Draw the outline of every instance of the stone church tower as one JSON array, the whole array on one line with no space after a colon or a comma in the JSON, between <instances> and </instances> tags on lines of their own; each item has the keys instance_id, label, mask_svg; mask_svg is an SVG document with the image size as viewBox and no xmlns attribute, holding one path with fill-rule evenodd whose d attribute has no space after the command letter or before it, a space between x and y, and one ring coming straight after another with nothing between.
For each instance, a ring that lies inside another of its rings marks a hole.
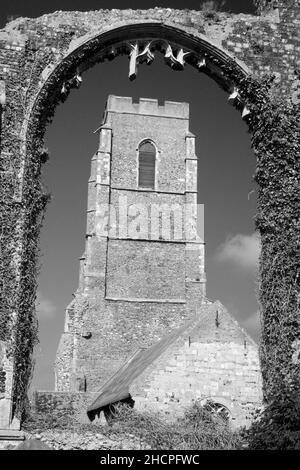
<instances>
[{"instance_id":1,"label":"stone church tower","mask_svg":"<svg viewBox=\"0 0 300 470\"><path fill-rule=\"evenodd\" d=\"M193 316L203 302L205 295L204 242L197 234L197 160L195 153L195 136L189 132L189 104L166 101L163 106L153 99L140 99L138 103L127 97L109 96L102 124L99 130L99 147L92 159L89 183L85 251L80 261L79 287L66 311L65 329L59 344L55 366L55 387L57 391L96 391L122 364L137 348L149 346Z\"/></svg>"}]
</instances>

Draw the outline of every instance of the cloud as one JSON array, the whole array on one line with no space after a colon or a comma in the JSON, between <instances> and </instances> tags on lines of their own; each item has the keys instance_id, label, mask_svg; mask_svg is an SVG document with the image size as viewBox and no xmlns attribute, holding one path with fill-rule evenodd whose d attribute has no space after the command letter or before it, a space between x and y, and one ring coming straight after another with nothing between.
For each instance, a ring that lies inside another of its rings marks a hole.
<instances>
[{"instance_id":1,"label":"cloud","mask_svg":"<svg viewBox=\"0 0 300 470\"><path fill-rule=\"evenodd\" d=\"M258 340L260 335L261 325L260 319L260 315L259 311L256 311L248 316L242 323L242 325L250 334L256 340Z\"/></svg>"},{"instance_id":2,"label":"cloud","mask_svg":"<svg viewBox=\"0 0 300 470\"><path fill-rule=\"evenodd\" d=\"M36 304L37 314L39 318L53 318L55 313L57 309L55 304L49 299L45 298L41 292L37 292L37 297Z\"/></svg>"},{"instance_id":3,"label":"cloud","mask_svg":"<svg viewBox=\"0 0 300 470\"><path fill-rule=\"evenodd\" d=\"M259 237L255 232L251 235L237 234L233 237L229 237L218 249L216 255L216 259L220 262L230 262L242 268L248 270L253 271L257 270L260 251L260 241Z\"/></svg>"}]
</instances>

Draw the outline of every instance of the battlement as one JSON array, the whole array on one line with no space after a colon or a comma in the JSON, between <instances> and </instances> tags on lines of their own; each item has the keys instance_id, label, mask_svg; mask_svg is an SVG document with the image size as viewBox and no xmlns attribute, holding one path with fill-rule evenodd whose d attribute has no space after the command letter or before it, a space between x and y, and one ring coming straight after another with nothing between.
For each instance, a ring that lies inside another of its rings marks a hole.
<instances>
[{"instance_id":1,"label":"battlement","mask_svg":"<svg viewBox=\"0 0 300 470\"><path fill-rule=\"evenodd\" d=\"M179 102L165 101L163 105L159 105L157 99L144 98L140 98L138 102L133 102L132 97L122 97L109 94L106 107L106 112L115 112L133 114L137 114L157 116L170 118L171 117L185 119L189 120L189 104L184 102Z\"/></svg>"}]
</instances>

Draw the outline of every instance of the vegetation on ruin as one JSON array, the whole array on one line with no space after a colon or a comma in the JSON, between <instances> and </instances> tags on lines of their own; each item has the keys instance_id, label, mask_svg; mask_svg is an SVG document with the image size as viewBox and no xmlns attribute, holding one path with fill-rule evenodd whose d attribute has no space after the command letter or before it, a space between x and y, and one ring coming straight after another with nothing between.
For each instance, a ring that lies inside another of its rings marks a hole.
<instances>
[{"instance_id":1,"label":"vegetation on ruin","mask_svg":"<svg viewBox=\"0 0 300 470\"><path fill-rule=\"evenodd\" d=\"M247 440L249 449L254 450L300 450L300 394L297 392L288 392L277 395L273 401L267 406L262 414L257 416L251 427L247 432L243 433L244 438Z\"/></svg>"},{"instance_id":2,"label":"vegetation on ruin","mask_svg":"<svg viewBox=\"0 0 300 470\"><path fill-rule=\"evenodd\" d=\"M148 442L152 449L179 450L183 449L192 450L211 450L215 449L224 450L233 450L241 447L242 441L239 435L230 429L228 422L221 417L214 414L207 408L196 402L193 406L186 410L184 416L173 424L165 421L157 414L145 413L141 414L130 408L119 407L116 418L116 422L113 427L123 433L127 433L131 430L135 429L134 433L143 441Z\"/></svg>"},{"instance_id":3,"label":"vegetation on ruin","mask_svg":"<svg viewBox=\"0 0 300 470\"><path fill-rule=\"evenodd\" d=\"M59 444L60 433L69 434L71 445L74 433L81 435L92 434L105 436L117 441L129 436L136 438L144 448L171 450L211 450L215 449L224 450L300 450L300 396L294 392L287 395L281 395L261 412L257 412L255 420L249 429L244 428L234 431L225 419L212 413L209 407L203 406L196 402L191 407L187 409L183 417L176 422L171 424L163 419L158 413L138 412L125 404L120 404L115 407L115 414L108 426L97 423L81 424L76 418L74 411L63 409L57 409L47 412L29 413L23 425L23 430L32 435L41 434L46 441L49 434L57 432L56 440Z\"/></svg>"},{"instance_id":4,"label":"vegetation on ruin","mask_svg":"<svg viewBox=\"0 0 300 470\"><path fill-rule=\"evenodd\" d=\"M268 405L259 420L253 425L250 444L254 448L270 448L272 440L279 431L285 431L281 435L283 441L273 440L273 447L291 445L297 438L299 446L299 422L295 418L299 412L299 401L295 398L300 395L300 304L299 300L300 232L300 208L299 186L300 164L299 154L300 142L300 122L299 89L288 99L274 96L274 77L268 77L264 80L257 81L252 78L240 79L240 91L251 112L247 119L253 151L256 158L256 169L254 177L258 185L258 206L255 220L256 228L260 234L262 249L260 259L259 286L259 301L263 317L261 337L260 354L263 382L264 399Z\"/></svg>"},{"instance_id":5,"label":"vegetation on ruin","mask_svg":"<svg viewBox=\"0 0 300 470\"><path fill-rule=\"evenodd\" d=\"M24 424L24 430L33 433L40 433L48 430L82 433L92 432L117 438L125 437L129 435L134 437L145 446L152 449L177 450L183 449L188 450L211 450L215 449L230 450L241 448L244 442L238 433L234 432L223 418L214 414L207 408L196 402L193 406L187 409L183 417L174 423L167 422L157 413L139 412L123 404L116 406L114 418L110 422L108 426L97 424L81 424L71 415L59 410L46 414L37 414L27 418Z\"/></svg>"},{"instance_id":6,"label":"vegetation on ruin","mask_svg":"<svg viewBox=\"0 0 300 470\"><path fill-rule=\"evenodd\" d=\"M35 306L39 263L38 259L39 253L38 247L40 231L42 224L47 203L50 197L44 190L41 178L41 169L45 159L44 151L40 148L36 149L38 141L27 141L28 158L23 168L20 160L13 161L9 159L3 163L5 172L1 182L1 260L0 268L1 288L1 304L2 308L0 324L1 339L9 346L7 354L14 358L15 375L18 379L13 381L13 411L21 417L27 403L27 388L33 369L32 351L38 340L38 327ZM27 97L32 81L36 80L39 72L34 61L29 52L21 68L23 75L20 79L24 85L24 89L15 95L15 99L10 99L6 109L6 120L7 132L2 143L2 150L18 155L21 138L16 139L14 134L9 132L16 124L14 120L24 121L27 102ZM17 187L16 181L22 173L25 183L21 189ZM31 75L26 69L25 62L31 66ZM7 161L11 162L7 169Z\"/></svg>"}]
</instances>

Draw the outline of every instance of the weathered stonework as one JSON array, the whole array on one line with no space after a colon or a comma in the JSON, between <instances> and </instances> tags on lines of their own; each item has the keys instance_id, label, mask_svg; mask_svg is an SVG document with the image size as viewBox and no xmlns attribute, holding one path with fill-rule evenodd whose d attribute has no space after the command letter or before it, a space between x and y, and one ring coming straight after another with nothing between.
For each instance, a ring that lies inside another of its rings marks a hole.
<instances>
[{"instance_id":1,"label":"weathered stonework","mask_svg":"<svg viewBox=\"0 0 300 470\"><path fill-rule=\"evenodd\" d=\"M101 417L101 411L107 417L114 413L114 403L125 402L132 405L138 410L157 414L167 422L173 422L182 417L187 410L196 402L208 405L228 419L233 428L251 424L255 411L262 407L261 374L257 346L254 342L219 302L204 302L190 319L171 331L149 347L140 347L133 353L99 390L98 395L88 406L87 413L90 420ZM43 391L36 396L43 395Z\"/></svg>"},{"instance_id":2,"label":"weathered stonework","mask_svg":"<svg viewBox=\"0 0 300 470\"><path fill-rule=\"evenodd\" d=\"M86 412L86 408L91 401L96 398L96 394L92 392L78 392L70 393L51 391L35 392L32 398L32 403L33 411L39 413L44 413L50 415L56 411L64 413L70 417L73 417L80 422L85 423L89 422Z\"/></svg>"},{"instance_id":3,"label":"weathered stonework","mask_svg":"<svg viewBox=\"0 0 300 470\"><path fill-rule=\"evenodd\" d=\"M104 115L104 121L99 130L99 148L92 160L88 199L86 246L81 262L79 289L67 310L66 326L58 350L55 371L57 391L96 391L137 347L149 345L191 316L200 305L205 297L204 240L198 239L195 229L197 225L197 158L194 152L194 137L189 131L189 104L168 102L160 106L156 100L140 99L138 103L133 103L131 98L110 96ZM156 149L155 178L155 189L140 188L138 184L138 151L140 142L152 141Z\"/></svg>"},{"instance_id":4,"label":"weathered stonework","mask_svg":"<svg viewBox=\"0 0 300 470\"><path fill-rule=\"evenodd\" d=\"M210 311L208 315L199 316L198 320L174 341L167 350L130 385L129 391L137 409L158 412L163 415L169 420L173 420L183 415L186 408L192 405L194 401L199 400L204 404L207 400L224 407L227 411L229 420L234 427L249 425L253 417L253 413L261 407L262 399L261 376L257 345L220 304L215 312Z\"/></svg>"},{"instance_id":5,"label":"weathered stonework","mask_svg":"<svg viewBox=\"0 0 300 470\"><path fill-rule=\"evenodd\" d=\"M149 10L103 10L91 12L57 12L34 19L20 18L8 24L0 33L0 81L1 145L2 221L5 228L1 236L2 311L4 320L1 324L1 340L5 341L7 354L13 352L12 367L14 378L11 399L5 422L11 422L16 411L20 414L24 405L30 368L34 334L29 338L25 335L34 329L34 302L36 286L36 248L39 231L39 220L44 203L40 178L41 165L45 160L43 141L46 126L53 115L57 104L65 100L71 88L80 84L81 74L95 63L116 57L120 54L130 54L133 78L136 64L141 62L144 45L146 60L152 60L147 47L149 40L154 40L151 55L162 49L167 64L180 71L185 62L210 76L230 94L234 87L240 88L248 76L262 78L266 72L274 72L277 82L272 93L297 104L297 85L300 81L296 74L299 69L299 0L283 0L268 2L260 0L260 15L235 15L223 13L208 16L205 12L156 8ZM272 351L288 338L286 347L288 362L290 352L297 337L289 334L290 326L283 327L279 342L274 332L276 328L269 328L271 336L263 351L265 382L269 388L274 373L281 383L279 370L272 358ZM270 239L264 235L272 230L283 209L279 206L262 231L262 261L269 258ZM262 205L257 210L261 216L268 202L273 203L270 184L276 184L270 172L268 182L261 177L258 182ZM296 238L293 217L289 225L279 229L286 239ZM242 112L245 104L251 107L246 95L237 107ZM272 311L268 312L263 301L264 320L272 317ZM267 282L267 269L262 271L262 283ZM284 315L287 308L280 306L279 315ZM261 168L266 167L269 156L261 163ZM293 212L295 208L290 200L288 209ZM274 289L280 299L279 283ZM286 276L288 287L295 284ZM168 317L166 305L161 315ZM190 54L182 58L181 50ZM70 316L77 313L70 307ZM294 296L289 296L289 302L293 303ZM294 180L288 186L296 187ZM294 304L288 308L294 311Z\"/></svg>"}]
</instances>

